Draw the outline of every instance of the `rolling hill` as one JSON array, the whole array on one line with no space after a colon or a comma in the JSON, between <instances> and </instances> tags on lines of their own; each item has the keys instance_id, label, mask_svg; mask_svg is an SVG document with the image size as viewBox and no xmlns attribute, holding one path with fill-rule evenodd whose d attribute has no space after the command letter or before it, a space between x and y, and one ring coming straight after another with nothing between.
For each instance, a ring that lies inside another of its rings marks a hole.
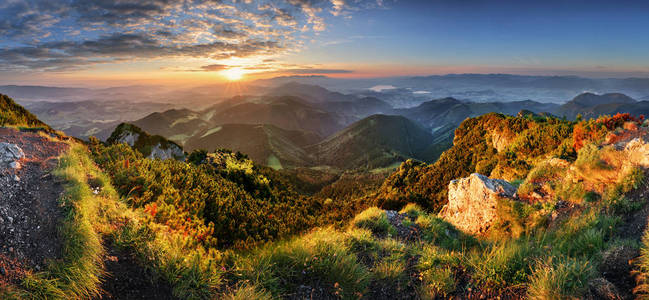
<instances>
[{"instance_id":1,"label":"rolling hill","mask_svg":"<svg viewBox=\"0 0 649 300\"><path fill-rule=\"evenodd\" d=\"M303 149L307 146L314 144L321 140L321 137L311 132L282 129L276 126L267 124L224 124L208 129L202 130L186 141L185 150L190 151L201 149L212 151L217 149L224 148L245 153L255 162L278 169L286 167L305 166L311 165L312 161L308 153Z\"/></svg>"},{"instance_id":2,"label":"rolling hill","mask_svg":"<svg viewBox=\"0 0 649 300\"><path fill-rule=\"evenodd\" d=\"M143 118L133 122L133 124L138 126L148 132L154 134L160 135L182 144L189 138L204 128L209 127L210 123L202 119L202 114L186 109L173 109L162 112L155 112Z\"/></svg>"},{"instance_id":3,"label":"rolling hill","mask_svg":"<svg viewBox=\"0 0 649 300\"><path fill-rule=\"evenodd\" d=\"M289 82L273 88L265 94L268 96L287 96L287 95L299 97L313 103L342 102L340 101L351 102L357 99L355 96L343 94L338 92L334 92L317 85L306 84L294 82Z\"/></svg>"},{"instance_id":4,"label":"rolling hill","mask_svg":"<svg viewBox=\"0 0 649 300\"><path fill-rule=\"evenodd\" d=\"M292 96L282 96L280 97L263 97L254 102L250 101L243 102L221 110L214 111L208 120L214 125L235 123L242 124L271 124L284 129L291 130L298 130L311 131L322 136L327 136L341 129L346 125L345 118L335 114L316 108L300 98Z\"/></svg>"},{"instance_id":5,"label":"rolling hill","mask_svg":"<svg viewBox=\"0 0 649 300\"><path fill-rule=\"evenodd\" d=\"M373 115L355 123L328 138L320 143L309 148L313 154L318 164L335 166L341 168L365 168L370 169L387 166L411 158L416 158L422 160L431 160L432 158L428 152L433 142L433 136L424 128L403 116Z\"/></svg>"}]
</instances>

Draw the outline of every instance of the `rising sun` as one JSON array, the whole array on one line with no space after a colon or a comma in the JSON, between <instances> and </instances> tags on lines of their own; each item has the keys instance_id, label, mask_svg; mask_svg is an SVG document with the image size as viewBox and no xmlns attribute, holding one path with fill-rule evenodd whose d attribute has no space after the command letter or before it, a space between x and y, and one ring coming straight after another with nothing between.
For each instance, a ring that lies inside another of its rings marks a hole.
<instances>
[{"instance_id":1,"label":"rising sun","mask_svg":"<svg viewBox=\"0 0 649 300\"><path fill-rule=\"evenodd\" d=\"M245 74L243 70L238 68L231 68L233 69L228 69L221 72L221 73L224 77L230 81L237 81L242 79L244 75Z\"/></svg>"}]
</instances>

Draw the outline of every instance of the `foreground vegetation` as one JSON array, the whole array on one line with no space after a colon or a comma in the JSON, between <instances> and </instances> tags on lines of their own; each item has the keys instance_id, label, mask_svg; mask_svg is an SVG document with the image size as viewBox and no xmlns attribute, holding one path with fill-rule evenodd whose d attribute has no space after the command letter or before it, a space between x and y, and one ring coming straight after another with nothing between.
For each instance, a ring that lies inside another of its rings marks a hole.
<instances>
[{"instance_id":1,"label":"foreground vegetation","mask_svg":"<svg viewBox=\"0 0 649 300\"><path fill-rule=\"evenodd\" d=\"M492 114L466 120L457 130L454 146L443 154L438 162L428 165L409 160L379 186L381 175L348 173L318 182L311 180L319 171L282 172L256 165L243 154L225 150L192 152L185 161L149 159L125 144L103 144L94 139L88 145L69 140L70 148L53 174L65 183L60 205L66 214L59 231L64 245L63 256L40 272L30 273L17 285L0 287L0 298L50 299L91 298L101 295L109 250L125 251L138 264L147 280L169 286L173 296L182 299L238 299L321 298L361 299L512 298L557 299L593 297L598 288L618 279L617 286L629 283L638 297L649 294L649 234L635 231L629 224L646 217L647 170L629 164L626 155L613 144L643 126L643 120L624 115L574 122L532 115L515 117ZM507 179L518 187L518 201L499 201L497 223L482 235L470 237L436 215L440 207L445 204L448 182L473 172ZM618 272L626 253L640 253L632 277L628 271ZM14 125L24 121L13 116Z\"/></svg>"}]
</instances>

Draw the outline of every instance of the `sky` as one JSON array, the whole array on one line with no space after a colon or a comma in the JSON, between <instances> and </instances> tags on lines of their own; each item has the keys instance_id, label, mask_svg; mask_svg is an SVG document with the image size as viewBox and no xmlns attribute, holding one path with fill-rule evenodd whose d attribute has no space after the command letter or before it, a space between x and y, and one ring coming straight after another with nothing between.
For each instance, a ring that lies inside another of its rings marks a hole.
<instances>
[{"instance_id":1,"label":"sky","mask_svg":"<svg viewBox=\"0 0 649 300\"><path fill-rule=\"evenodd\" d=\"M297 75L320 75L355 78L461 73L501 73L547 75L577 75L589 77L649 77L649 1L497 1L457 0L440 1L376 0L239 0L3 0L0 6L0 84L32 84L69 86L130 84L137 83L197 84Z\"/></svg>"}]
</instances>

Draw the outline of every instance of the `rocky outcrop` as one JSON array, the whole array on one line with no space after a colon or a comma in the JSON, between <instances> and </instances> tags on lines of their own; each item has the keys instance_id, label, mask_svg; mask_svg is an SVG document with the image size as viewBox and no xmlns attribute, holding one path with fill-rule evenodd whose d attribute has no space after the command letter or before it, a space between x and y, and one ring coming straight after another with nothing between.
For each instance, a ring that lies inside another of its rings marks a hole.
<instances>
[{"instance_id":1,"label":"rocky outcrop","mask_svg":"<svg viewBox=\"0 0 649 300\"><path fill-rule=\"evenodd\" d=\"M628 158L628 162L640 166L645 167L649 167L649 144L646 139L642 138L636 138L628 142L624 147L624 152Z\"/></svg>"},{"instance_id":2,"label":"rocky outcrop","mask_svg":"<svg viewBox=\"0 0 649 300\"><path fill-rule=\"evenodd\" d=\"M140 135L138 133L128 132L124 131L126 132L123 132L117 137L116 142L119 143L125 143L132 147L134 146Z\"/></svg>"},{"instance_id":3,"label":"rocky outcrop","mask_svg":"<svg viewBox=\"0 0 649 300\"><path fill-rule=\"evenodd\" d=\"M498 152L502 152L504 150L511 144L512 140L512 138L504 132L502 132L494 130L491 134L491 139L492 145Z\"/></svg>"},{"instance_id":4,"label":"rocky outcrop","mask_svg":"<svg viewBox=\"0 0 649 300\"><path fill-rule=\"evenodd\" d=\"M12 169L20 169L21 165L20 161L26 157L22 149L15 144L0 142L0 168L5 169L9 168Z\"/></svg>"},{"instance_id":5,"label":"rocky outcrop","mask_svg":"<svg viewBox=\"0 0 649 300\"><path fill-rule=\"evenodd\" d=\"M165 148L160 142L156 146L152 147L151 152L148 158L155 159L157 158L162 160L167 159L175 159L183 161L185 159L183 150L180 147L173 144L169 144Z\"/></svg>"},{"instance_id":6,"label":"rocky outcrop","mask_svg":"<svg viewBox=\"0 0 649 300\"><path fill-rule=\"evenodd\" d=\"M448 202L441 211L439 216L463 231L470 234L479 234L485 232L497 219L497 202L502 199L512 200L516 198L516 188L504 180L498 179L491 179L481 174L473 173L468 177L451 181L449 185Z\"/></svg>"},{"instance_id":7,"label":"rocky outcrop","mask_svg":"<svg viewBox=\"0 0 649 300\"><path fill-rule=\"evenodd\" d=\"M108 144L113 144L124 143L137 150L146 157L152 159L175 159L183 161L185 160L184 152L181 146L159 135L151 135L134 125L126 123L119 124L107 140L106 140Z\"/></svg>"}]
</instances>

